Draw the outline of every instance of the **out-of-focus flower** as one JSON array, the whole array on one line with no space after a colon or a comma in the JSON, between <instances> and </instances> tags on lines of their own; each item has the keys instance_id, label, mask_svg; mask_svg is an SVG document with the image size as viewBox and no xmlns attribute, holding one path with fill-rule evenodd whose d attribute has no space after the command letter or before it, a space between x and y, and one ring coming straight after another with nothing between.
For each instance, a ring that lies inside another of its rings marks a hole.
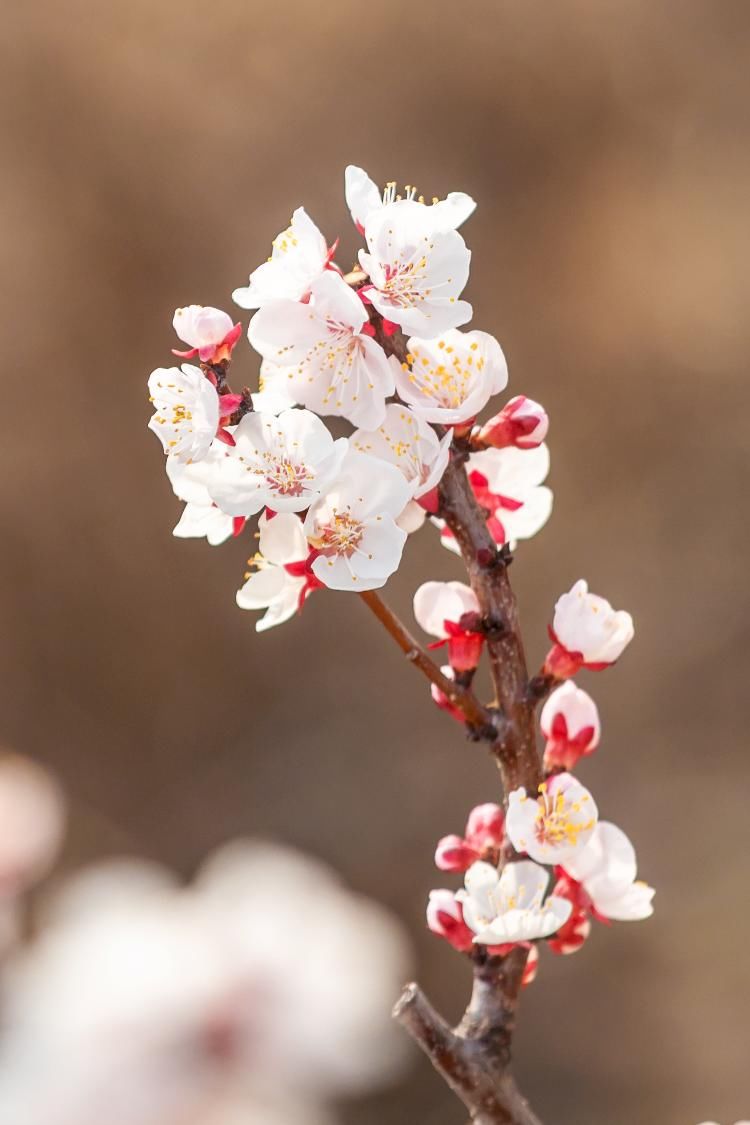
<instances>
[{"instance_id":1,"label":"out-of-focus flower","mask_svg":"<svg viewBox=\"0 0 750 1125\"><path fill-rule=\"evenodd\" d=\"M310 411L291 409L277 415L246 414L233 432L234 443L207 479L206 485L213 500L223 511L232 516L250 516L267 506L276 511L300 511L307 509L336 476L347 449L347 438L334 440L322 420Z\"/></svg>"},{"instance_id":2,"label":"out-of-focus flower","mask_svg":"<svg viewBox=\"0 0 750 1125\"><path fill-rule=\"evenodd\" d=\"M166 454L185 462L198 461L205 457L217 433L220 423L220 403L216 388L198 367L184 363L181 368L158 368L151 374L148 383L150 397L155 411L148 426L159 438Z\"/></svg>"},{"instance_id":3,"label":"out-of-focus flower","mask_svg":"<svg viewBox=\"0 0 750 1125\"><path fill-rule=\"evenodd\" d=\"M616 661L633 638L634 628L631 615L624 611L615 611L605 599L589 592L587 582L582 579L576 582L569 592L561 596L557 601L550 634L554 644L546 659L545 670L560 680L572 676L582 667L597 670L607 667Z\"/></svg>"},{"instance_id":4,"label":"out-of-focus flower","mask_svg":"<svg viewBox=\"0 0 750 1125\"><path fill-rule=\"evenodd\" d=\"M179 338L189 345L189 350L185 351L172 350L174 355L188 359L198 355L201 361L207 363L219 363L230 358L233 349L241 335L242 327L240 323L234 324L228 314L219 309L197 305L192 305L176 309L173 320L173 327Z\"/></svg>"},{"instance_id":5,"label":"out-of-focus flower","mask_svg":"<svg viewBox=\"0 0 750 1125\"><path fill-rule=\"evenodd\" d=\"M522 394L511 399L501 411L481 427L478 436L480 441L491 447L498 448L514 446L520 449L530 449L539 446L545 439L549 426L548 415L542 406Z\"/></svg>"},{"instance_id":6,"label":"out-of-focus flower","mask_svg":"<svg viewBox=\"0 0 750 1125\"><path fill-rule=\"evenodd\" d=\"M254 309L262 307L268 301L282 299L300 301L308 296L313 283L327 267L330 258L325 238L301 206L293 214L289 227L274 239L271 257L251 274L248 286L236 289L233 293L233 301L244 309Z\"/></svg>"},{"instance_id":7,"label":"out-of-focus flower","mask_svg":"<svg viewBox=\"0 0 750 1125\"><path fill-rule=\"evenodd\" d=\"M547 741L544 753L544 764L547 769L563 767L566 771L573 769L581 757L592 754L599 744L601 731L598 710L595 702L590 696L571 681L567 681L553 692L543 707L540 718L540 727Z\"/></svg>"},{"instance_id":8,"label":"out-of-focus flower","mask_svg":"<svg viewBox=\"0 0 750 1125\"><path fill-rule=\"evenodd\" d=\"M476 943L488 945L509 944L530 941L547 936L559 928L569 918L572 908L568 901L551 896L545 899L550 874L537 864L527 859L507 864L499 874L495 866L482 862L474 863L466 874L464 890L458 892L457 897L463 906L463 914L466 924L474 931Z\"/></svg>"},{"instance_id":9,"label":"out-of-focus flower","mask_svg":"<svg viewBox=\"0 0 750 1125\"><path fill-rule=\"evenodd\" d=\"M439 639L431 648L447 645L450 665L457 671L468 671L477 667L484 642L484 635L481 629L481 612L476 596L470 587L460 582L440 582L432 581L423 584L415 593L413 602L414 614L417 621L424 630Z\"/></svg>"},{"instance_id":10,"label":"out-of-focus flower","mask_svg":"<svg viewBox=\"0 0 750 1125\"><path fill-rule=\"evenodd\" d=\"M343 416L357 425L371 429L381 425L385 415L385 400L394 390L394 370L398 365L390 362L380 345L364 330L369 324L367 312L362 302L338 274L327 270L311 283L309 303L301 304L291 300L268 302L253 316L248 333L250 342L265 359L286 368L289 393L300 403L319 414Z\"/></svg>"},{"instance_id":11,"label":"out-of-focus flower","mask_svg":"<svg viewBox=\"0 0 750 1125\"><path fill-rule=\"evenodd\" d=\"M474 932L469 928L464 920L463 907L454 892L446 889L437 889L430 892L426 915L428 928L433 933L447 941L459 952L468 952L474 947Z\"/></svg>"},{"instance_id":12,"label":"out-of-focus flower","mask_svg":"<svg viewBox=\"0 0 750 1125\"><path fill-rule=\"evenodd\" d=\"M46 926L27 951L9 964L5 981L5 1010L0 1042L0 1120L17 1125L164 1125L322 1125L327 1116L317 1108L333 1095L364 1089L386 1077L399 1059L401 1044L388 1019L389 1001L405 969L402 935L381 909L348 893L325 867L283 849L249 843L234 845L211 860L192 888L180 890L163 871L144 865L108 864L73 881L48 913Z\"/></svg>"},{"instance_id":13,"label":"out-of-focus flower","mask_svg":"<svg viewBox=\"0 0 750 1125\"><path fill-rule=\"evenodd\" d=\"M465 872L474 862L491 858L496 864L499 857L498 853L504 841L505 835L503 809L494 803L485 803L474 808L469 815L463 836L449 835L442 838L438 843L435 855L435 864L440 870L454 872Z\"/></svg>"},{"instance_id":14,"label":"out-of-focus flower","mask_svg":"<svg viewBox=\"0 0 750 1125\"><path fill-rule=\"evenodd\" d=\"M625 921L645 919L653 914L654 889L637 880L637 862L634 848L626 834L613 823L599 822L584 848L577 850L560 861L565 873L580 884L588 897L595 913L605 919Z\"/></svg>"},{"instance_id":15,"label":"out-of-focus flower","mask_svg":"<svg viewBox=\"0 0 750 1125\"><path fill-rule=\"evenodd\" d=\"M345 171L345 197L353 219L360 233L365 233L368 219L385 206L400 199L395 181L388 183L383 194L363 169L350 164ZM475 201L464 192L451 192L443 201L434 197L428 206L421 197L416 199L416 188L407 185L404 190L404 197L417 202L428 209L428 218L434 231L454 230L472 214L476 207Z\"/></svg>"},{"instance_id":16,"label":"out-of-focus flower","mask_svg":"<svg viewBox=\"0 0 750 1125\"><path fill-rule=\"evenodd\" d=\"M552 511L553 495L550 489L542 484L549 471L549 451L544 444L535 449L522 450L511 447L500 450L491 449L471 456L468 463L469 479L475 496L480 506L488 513L487 526L498 546L508 542L513 547L517 540L529 539L544 527ZM452 531L440 521L435 520L441 528L441 543L454 553L461 553Z\"/></svg>"},{"instance_id":17,"label":"out-of-focus flower","mask_svg":"<svg viewBox=\"0 0 750 1125\"><path fill-rule=\"evenodd\" d=\"M14 898L45 875L57 855L62 839L65 822L65 803L58 785L47 771L29 759L13 753L3 753L0 757L0 905ZM5 921L10 925L11 917L9 911Z\"/></svg>"},{"instance_id":18,"label":"out-of-focus flower","mask_svg":"<svg viewBox=\"0 0 750 1125\"><path fill-rule=\"evenodd\" d=\"M386 205L368 216L365 232L367 251L359 250L359 262L371 281L362 291L384 318L400 326L405 333L431 339L468 321L472 314L471 304L458 299L468 279L470 255L462 237L454 230L435 230L427 207L413 200L401 200Z\"/></svg>"},{"instance_id":19,"label":"out-of-focus flower","mask_svg":"<svg viewBox=\"0 0 750 1125\"><path fill-rule=\"evenodd\" d=\"M528 795L523 787L509 793L506 821L506 832L515 849L542 864L562 863L582 851L592 836L598 820L598 812L591 793L570 774L561 773L540 784L538 798Z\"/></svg>"},{"instance_id":20,"label":"out-of-focus flower","mask_svg":"<svg viewBox=\"0 0 750 1125\"><path fill-rule=\"evenodd\" d=\"M434 334L437 338L413 335L408 342L407 360L396 371L396 387L399 394L425 421L450 425L470 422L483 408L491 396L503 390L508 380L507 365L498 341L490 334L480 331L463 332L444 329Z\"/></svg>"},{"instance_id":21,"label":"out-of-focus flower","mask_svg":"<svg viewBox=\"0 0 750 1125\"><path fill-rule=\"evenodd\" d=\"M313 574L325 585L333 589L362 591L381 587L398 567L407 535L395 522L411 497L412 489L401 472L389 463L362 453L350 451L342 464L337 481L310 509L305 520L305 531L310 543L319 553L312 563Z\"/></svg>"},{"instance_id":22,"label":"out-of-focus flower","mask_svg":"<svg viewBox=\"0 0 750 1125\"><path fill-rule=\"evenodd\" d=\"M448 463L450 453L451 435L449 431L440 440L434 429L412 410L397 403L391 403L386 406L385 419L376 431L358 430L352 435L350 441L353 448L394 464L414 487L414 498L419 498L437 486Z\"/></svg>"},{"instance_id":23,"label":"out-of-focus flower","mask_svg":"<svg viewBox=\"0 0 750 1125\"><path fill-rule=\"evenodd\" d=\"M266 613L256 624L256 631L260 632L283 623L299 612L308 595L322 585L312 572L307 539L300 519L295 513L278 513L270 520L264 513L259 520L259 555L251 561L258 569L247 580L235 597L239 608L251 610L265 609Z\"/></svg>"}]
</instances>

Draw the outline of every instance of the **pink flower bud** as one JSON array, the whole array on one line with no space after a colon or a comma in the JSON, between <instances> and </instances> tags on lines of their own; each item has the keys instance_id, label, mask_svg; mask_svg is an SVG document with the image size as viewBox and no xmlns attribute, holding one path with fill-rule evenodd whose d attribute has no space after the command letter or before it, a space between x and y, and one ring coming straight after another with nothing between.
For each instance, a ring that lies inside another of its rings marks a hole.
<instances>
[{"instance_id":1,"label":"pink flower bud","mask_svg":"<svg viewBox=\"0 0 750 1125\"><path fill-rule=\"evenodd\" d=\"M568 899L573 905L573 910L567 921L548 940L549 947L555 954L568 955L580 949L590 934L591 926L589 915L592 901L582 886L558 867L556 871L559 875L552 892L554 897Z\"/></svg>"},{"instance_id":2,"label":"pink flower bud","mask_svg":"<svg viewBox=\"0 0 750 1125\"><path fill-rule=\"evenodd\" d=\"M543 407L538 403L522 395L510 400L503 409L480 429L478 437L482 444L496 448L515 446L521 449L535 448L543 442L547 434L549 426L549 418Z\"/></svg>"},{"instance_id":3,"label":"pink flower bud","mask_svg":"<svg viewBox=\"0 0 750 1125\"><path fill-rule=\"evenodd\" d=\"M466 871L475 862L481 858L481 853L472 846L468 841L454 834L443 837L438 843L435 854L435 864L442 871L458 873Z\"/></svg>"},{"instance_id":4,"label":"pink flower bud","mask_svg":"<svg viewBox=\"0 0 750 1125\"><path fill-rule=\"evenodd\" d=\"M489 848L496 849L501 847L505 837L504 824L505 820L503 810L497 805L493 803L485 803L474 808L469 815L466 827L466 842L480 854Z\"/></svg>"},{"instance_id":5,"label":"pink flower bud","mask_svg":"<svg viewBox=\"0 0 750 1125\"><path fill-rule=\"evenodd\" d=\"M546 702L540 717L541 730L547 740L544 757L544 764L547 769L561 767L567 770L574 768L580 758L594 752L600 741L600 724L597 706L590 696L571 681L567 681L555 690Z\"/></svg>"},{"instance_id":6,"label":"pink flower bud","mask_svg":"<svg viewBox=\"0 0 750 1125\"><path fill-rule=\"evenodd\" d=\"M440 687L435 684L431 684L431 693L433 700L438 707L445 711L462 724L466 722L465 716L461 709L454 704ZM448 679L455 680L454 670L449 664L441 667L442 672Z\"/></svg>"},{"instance_id":7,"label":"pink flower bud","mask_svg":"<svg viewBox=\"0 0 750 1125\"><path fill-rule=\"evenodd\" d=\"M242 334L241 323L234 324L227 313L215 308L196 305L176 309L173 320L173 327L179 338L189 345L189 351L180 351L173 349L173 353L183 358L192 358L197 354L202 362L217 363L230 358L233 349Z\"/></svg>"},{"instance_id":8,"label":"pink flower bud","mask_svg":"<svg viewBox=\"0 0 750 1125\"><path fill-rule=\"evenodd\" d=\"M447 941L459 952L469 952L474 946L474 935L464 921L462 907L451 890L439 889L430 892L426 915L428 928L435 934Z\"/></svg>"}]
</instances>

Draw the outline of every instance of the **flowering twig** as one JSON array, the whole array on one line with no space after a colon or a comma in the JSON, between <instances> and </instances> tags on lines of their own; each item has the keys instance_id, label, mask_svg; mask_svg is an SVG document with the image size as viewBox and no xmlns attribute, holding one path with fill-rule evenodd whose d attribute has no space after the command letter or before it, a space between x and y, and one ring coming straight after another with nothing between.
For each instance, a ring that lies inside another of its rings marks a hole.
<instances>
[{"instance_id":1,"label":"flowering twig","mask_svg":"<svg viewBox=\"0 0 750 1125\"><path fill-rule=\"evenodd\" d=\"M550 627L552 645L539 672L530 678L509 571L514 543L537 534L551 513L547 411L525 395L516 395L486 421L478 421L489 400L507 387L509 370L498 340L482 330L460 331L471 319L472 307L460 297L469 274L470 253L457 229L474 210L474 200L460 191L427 205L411 186L401 198L392 182L382 197L364 170L350 165L345 176L346 201L366 246L347 275L333 260L335 251L302 207L274 241L272 254L233 295L240 307L254 310L247 337L263 359L259 393L232 394L225 376L242 327L221 310L192 305L175 312L174 328L202 365L155 370L148 381L155 412L149 424L163 444L171 486L186 505L174 534L222 542L258 514L258 550L236 598L241 608L266 611L255 627L260 631L292 619L312 592L322 589L358 592L401 650L431 683L434 702L487 744L499 768L505 792L504 808L489 802L471 810L463 837L448 834L439 841L434 860L441 871L466 874L463 890L433 889L426 911L429 928L472 962L474 980L471 1002L454 1030L435 1012L415 984L406 989L395 1012L469 1110L474 1125L539 1125L510 1074L510 1056L518 989L534 979L542 940L553 953L570 953L583 946L594 920L637 920L651 915L654 890L638 880L635 850L623 830L600 818L593 796L570 771L599 744L600 724L596 702L571 681L580 669L601 670L615 663L633 637L632 618L593 593L582 578L558 599ZM397 569L407 538L421 527L430 512L444 546L462 557L469 581L423 582L414 594L414 617L449 658L440 668L376 593ZM473 684L483 653L487 654L494 694L488 705L477 699ZM320 416L344 417L355 429L349 437L335 439ZM538 723L545 740L543 760L537 746L536 707L547 699Z\"/></svg>"}]
</instances>

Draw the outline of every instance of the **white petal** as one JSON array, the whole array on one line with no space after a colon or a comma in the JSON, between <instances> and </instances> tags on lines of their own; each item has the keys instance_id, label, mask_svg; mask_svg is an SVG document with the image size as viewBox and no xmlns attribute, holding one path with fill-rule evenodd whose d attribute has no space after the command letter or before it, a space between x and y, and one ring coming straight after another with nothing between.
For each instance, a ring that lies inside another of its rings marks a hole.
<instances>
[{"instance_id":1,"label":"white petal","mask_svg":"<svg viewBox=\"0 0 750 1125\"><path fill-rule=\"evenodd\" d=\"M270 520L264 513L259 520L259 547L261 555L276 566L302 561L307 557L309 550L301 519L296 514L289 512L279 512Z\"/></svg>"},{"instance_id":2,"label":"white petal","mask_svg":"<svg viewBox=\"0 0 750 1125\"><path fill-rule=\"evenodd\" d=\"M215 546L220 545L233 535L233 520L211 504L197 504L188 502L185 506L181 517L173 531L174 536L182 538L201 538L205 537L210 545Z\"/></svg>"}]
</instances>

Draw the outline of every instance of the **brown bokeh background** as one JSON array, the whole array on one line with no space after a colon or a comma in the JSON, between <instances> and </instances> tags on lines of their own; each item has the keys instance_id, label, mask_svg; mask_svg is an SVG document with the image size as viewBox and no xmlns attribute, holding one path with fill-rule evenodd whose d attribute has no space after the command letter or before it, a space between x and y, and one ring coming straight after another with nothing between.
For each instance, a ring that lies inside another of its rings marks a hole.
<instances>
[{"instance_id":1,"label":"brown bokeh background","mask_svg":"<svg viewBox=\"0 0 750 1125\"><path fill-rule=\"evenodd\" d=\"M617 669L595 678L606 740L583 772L603 811L636 839L643 875L658 887L656 918L644 925L598 929L583 953L569 960L545 956L537 984L526 993L517 1044L518 1075L548 1125L689 1125L709 1117L727 1123L749 1114L748 1052L747 567L748 146L750 9L744 0L499 0L398 2L213 0L45 0L28 4L3 5L2 77L3 417L0 736L57 769L72 799L71 865L122 849L160 858L188 873L209 848L236 833L266 833L297 843L331 860L354 886L391 904L417 941L419 979L439 1004L455 1015L467 990L466 965L422 928L423 900L437 878L430 857L437 836L460 829L471 804L499 796L495 769L431 703L355 597L316 595L300 619L262 638L233 602L249 540L217 550L170 537L178 512L147 422L146 375L170 359L172 308L192 302L224 306L302 201L331 239L341 232L345 265L357 246L341 194L344 164L362 163L376 179L415 182L428 196L465 188L481 203L464 232L475 254L469 293L477 325L498 335L509 357L512 393L527 392L549 407L556 511L545 533L519 550L513 569L533 661L542 657L553 599L579 576L636 616L637 641ZM400 1089L346 1110L355 1125L461 1125L461 1107L417 1056ZM413 542L387 597L407 615L414 587L426 577L460 577L459 565L426 529ZM258 363L243 346L239 379L254 380Z\"/></svg>"}]
</instances>

